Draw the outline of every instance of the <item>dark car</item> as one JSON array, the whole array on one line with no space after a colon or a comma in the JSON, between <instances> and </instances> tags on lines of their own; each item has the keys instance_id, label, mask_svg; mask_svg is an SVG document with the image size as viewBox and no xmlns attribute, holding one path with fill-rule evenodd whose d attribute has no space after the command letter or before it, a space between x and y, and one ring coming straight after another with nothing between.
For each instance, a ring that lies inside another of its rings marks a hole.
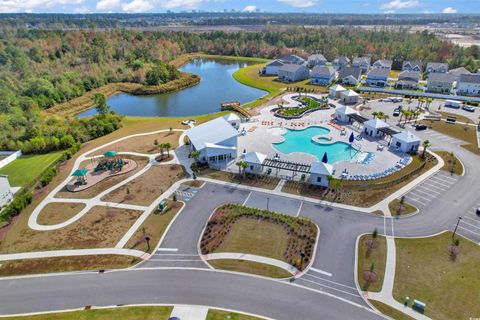
<instances>
[{"instance_id":1,"label":"dark car","mask_svg":"<svg viewBox=\"0 0 480 320\"><path fill-rule=\"evenodd\" d=\"M429 128L425 125L423 124L419 124L421 125L417 125L415 129L418 131L423 131Z\"/></svg>"},{"instance_id":2,"label":"dark car","mask_svg":"<svg viewBox=\"0 0 480 320\"><path fill-rule=\"evenodd\" d=\"M400 115L400 111L398 110L394 110L393 115L394 117L398 117Z\"/></svg>"},{"instance_id":3,"label":"dark car","mask_svg":"<svg viewBox=\"0 0 480 320\"><path fill-rule=\"evenodd\" d=\"M476 209L476 213L479 217L480 216L480 207Z\"/></svg>"}]
</instances>

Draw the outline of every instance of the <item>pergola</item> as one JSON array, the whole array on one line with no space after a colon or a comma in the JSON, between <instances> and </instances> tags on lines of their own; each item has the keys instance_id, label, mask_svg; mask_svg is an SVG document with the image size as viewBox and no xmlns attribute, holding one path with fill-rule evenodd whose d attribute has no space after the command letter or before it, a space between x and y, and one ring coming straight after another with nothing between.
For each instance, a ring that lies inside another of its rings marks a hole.
<instances>
[{"instance_id":1,"label":"pergola","mask_svg":"<svg viewBox=\"0 0 480 320\"><path fill-rule=\"evenodd\" d=\"M392 136L396 134L400 133L400 131L398 131L390 127L386 127L384 128L379 128L378 131L379 131L385 134L385 135L390 137L390 141L392 137Z\"/></svg>"},{"instance_id":2,"label":"pergola","mask_svg":"<svg viewBox=\"0 0 480 320\"><path fill-rule=\"evenodd\" d=\"M353 114L349 115L350 119L361 124L362 124L367 121L369 120L369 119L361 115L357 114Z\"/></svg>"},{"instance_id":3,"label":"pergola","mask_svg":"<svg viewBox=\"0 0 480 320\"><path fill-rule=\"evenodd\" d=\"M262 166L272 168L279 170L285 170L293 172L293 177L297 172L304 173L310 173L311 165L306 164L287 161L276 159L267 158L262 164Z\"/></svg>"}]
</instances>

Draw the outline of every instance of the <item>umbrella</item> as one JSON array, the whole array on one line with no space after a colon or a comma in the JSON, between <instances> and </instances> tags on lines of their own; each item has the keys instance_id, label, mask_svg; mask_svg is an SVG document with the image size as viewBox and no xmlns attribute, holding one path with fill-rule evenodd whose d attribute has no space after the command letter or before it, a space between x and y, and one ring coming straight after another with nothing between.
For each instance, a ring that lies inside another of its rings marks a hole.
<instances>
[{"instance_id":1,"label":"umbrella","mask_svg":"<svg viewBox=\"0 0 480 320\"><path fill-rule=\"evenodd\" d=\"M354 135L353 132L352 132L349 138L349 142L352 143L353 143L355 138L354 139Z\"/></svg>"},{"instance_id":2,"label":"umbrella","mask_svg":"<svg viewBox=\"0 0 480 320\"><path fill-rule=\"evenodd\" d=\"M117 153L116 151L108 151L103 154L105 157L114 157L118 154Z\"/></svg>"},{"instance_id":3,"label":"umbrella","mask_svg":"<svg viewBox=\"0 0 480 320\"><path fill-rule=\"evenodd\" d=\"M328 157L326 151L323 156L322 161L323 163L327 163L328 161Z\"/></svg>"},{"instance_id":4,"label":"umbrella","mask_svg":"<svg viewBox=\"0 0 480 320\"><path fill-rule=\"evenodd\" d=\"M88 172L88 170L86 169L77 169L72 175L72 176L77 177L81 177L85 176Z\"/></svg>"}]
</instances>

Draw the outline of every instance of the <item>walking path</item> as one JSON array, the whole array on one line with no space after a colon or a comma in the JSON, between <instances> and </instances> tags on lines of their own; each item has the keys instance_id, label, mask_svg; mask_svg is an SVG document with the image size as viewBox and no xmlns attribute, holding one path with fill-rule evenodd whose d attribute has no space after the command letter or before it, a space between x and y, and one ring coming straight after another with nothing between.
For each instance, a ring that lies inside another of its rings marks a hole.
<instances>
[{"instance_id":1,"label":"walking path","mask_svg":"<svg viewBox=\"0 0 480 320\"><path fill-rule=\"evenodd\" d=\"M170 315L170 318L175 317L182 320L205 320L207 316L209 308L207 307L201 306L179 305L175 305Z\"/></svg>"},{"instance_id":2,"label":"walking path","mask_svg":"<svg viewBox=\"0 0 480 320\"><path fill-rule=\"evenodd\" d=\"M98 248L94 249L82 249L60 250L45 251L31 252L22 253L2 254L0 256L0 261L4 261L25 259L48 258L59 257L74 256L97 255L126 255L144 259L149 255L144 252L139 250L126 249L118 248Z\"/></svg>"},{"instance_id":3,"label":"walking path","mask_svg":"<svg viewBox=\"0 0 480 320\"><path fill-rule=\"evenodd\" d=\"M232 259L245 260L265 264L271 265L282 269L287 271L293 275L300 274L300 270L289 264L283 261L276 259L250 254L239 253L225 252L219 253L213 253L205 255L201 257L208 261L210 260L227 259Z\"/></svg>"}]
</instances>

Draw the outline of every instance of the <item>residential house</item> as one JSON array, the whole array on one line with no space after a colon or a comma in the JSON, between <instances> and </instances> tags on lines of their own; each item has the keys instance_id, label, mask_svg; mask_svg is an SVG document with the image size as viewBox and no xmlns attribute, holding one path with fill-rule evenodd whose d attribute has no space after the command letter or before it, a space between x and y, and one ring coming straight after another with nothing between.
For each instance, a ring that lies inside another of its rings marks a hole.
<instances>
[{"instance_id":1,"label":"residential house","mask_svg":"<svg viewBox=\"0 0 480 320\"><path fill-rule=\"evenodd\" d=\"M429 62L426 67L426 72L427 74L436 73L447 73L448 71L448 65L447 63Z\"/></svg>"},{"instance_id":2,"label":"residential house","mask_svg":"<svg viewBox=\"0 0 480 320\"><path fill-rule=\"evenodd\" d=\"M330 164L316 161L311 164L310 171L310 182L311 184L320 186L324 187L328 187L329 185L329 176L332 176L333 172L333 166Z\"/></svg>"},{"instance_id":3,"label":"residential house","mask_svg":"<svg viewBox=\"0 0 480 320\"><path fill-rule=\"evenodd\" d=\"M388 69L390 72L392 65L392 61L390 60L378 60L373 64L373 68L380 69Z\"/></svg>"},{"instance_id":4,"label":"residential house","mask_svg":"<svg viewBox=\"0 0 480 320\"><path fill-rule=\"evenodd\" d=\"M420 61L404 61L402 65L402 71L409 71L422 72L423 68L423 63Z\"/></svg>"},{"instance_id":5,"label":"residential house","mask_svg":"<svg viewBox=\"0 0 480 320\"><path fill-rule=\"evenodd\" d=\"M1 208L6 205L12 200L14 195L8 179L8 176L4 175L0 175L0 208Z\"/></svg>"},{"instance_id":6,"label":"residential house","mask_svg":"<svg viewBox=\"0 0 480 320\"><path fill-rule=\"evenodd\" d=\"M454 85L455 80L454 79L454 75L446 73L436 73L434 72L429 75L427 83L427 91L429 92L433 92L438 93L447 94L451 93L452 90Z\"/></svg>"},{"instance_id":7,"label":"residential house","mask_svg":"<svg viewBox=\"0 0 480 320\"><path fill-rule=\"evenodd\" d=\"M380 129L384 128L388 128L389 126L387 123L377 118L374 118L364 122L364 131L366 135L374 137L382 137L385 135L384 134Z\"/></svg>"},{"instance_id":8,"label":"residential house","mask_svg":"<svg viewBox=\"0 0 480 320\"><path fill-rule=\"evenodd\" d=\"M416 71L402 71L399 75L396 83L395 86L396 89L417 89L420 75L420 72Z\"/></svg>"},{"instance_id":9,"label":"residential house","mask_svg":"<svg viewBox=\"0 0 480 320\"><path fill-rule=\"evenodd\" d=\"M312 68L316 66L326 66L327 62L328 62L326 58L321 54L313 54L308 57L307 63L308 67Z\"/></svg>"},{"instance_id":10,"label":"residential house","mask_svg":"<svg viewBox=\"0 0 480 320\"><path fill-rule=\"evenodd\" d=\"M349 123L350 121L350 116L358 113L357 111L350 107L345 105L345 106L340 107L335 109L335 118L338 122L345 123Z\"/></svg>"},{"instance_id":11,"label":"residential house","mask_svg":"<svg viewBox=\"0 0 480 320\"><path fill-rule=\"evenodd\" d=\"M365 79L365 84L369 86L384 87L386 86L388 80L389 72L390 74L390 69L384 68L373 68L368 72L366 80Z\"/></svg>"},{"instance_id":12,"label":"residential house","mask_svg":"<svg viewBox=\"0 0 480 320\"><path fill-rule=\"evenodd\" d=\"M285 64L294 64L301 65L306 63L306 61L302 58L296 55L288 55L278 59Z\"/></svg>"},{"instance_id":13,"label":"residential house","mask_svg":"<svg viewBox=\"0 0 480 320\"><path fill-rule=\"evenodd\" d=\"M260 174L262 173L264 169L263 164L267 157L267 156L261 153L255 152L249 152L245 154L244 161L247 165L245 171L249 173Z\"/></svg>"},{"instance_id":14,"label":"residential house","mask_svg":"<svg viewBox=\"0 0 480 320\"><path fill-rule=\"evenodd\" d=\"M286 64L280 68L278 72L278 78L280 81L287 82L294 82L304 80L308 78L309 78L310 73L309 69L305 66L304 65L292 64Z\"/></svg>"},{"instance_id":15,"label":"residential house","mask_svg":"<svg viewBox=\"0 0 480 320\"><path fill-rule=\"evenodd\" d=\"M363 70L359 67L344 67L339 70L338 75L338 82L347 85L357 85L359 82L361 77L362 71Z\"/></svg>"},{"instance_id":16,"label":"residential house","mask_svg":"<svg viewBox=\"0 0 480 320\"><path fill-rule=\"evenodd\" d=\"M422 140L414 134L409 131L403 131L393 135L391 140L390 146L396 150L406 153L414 153L418 152L419 147Z\"/></svg>"},{"instance_id":17,"label":"residential house","mask_svg":"<svg viewBox=\"0 0 480 320\"><path fill-rule=\"evenodd\" d=\"M267 75L278 75L278 71L285 63L277 59L270 62L265 65L262 71L262 74Z\"/></svg>"},{"instance_id":18,"label":"residential house","mask_svg":"<svg viewBox=\"0 0 480 320\"><path fill-rule=\"evenodd\" d=\"M342 92L343 92L347 90L347 89L340 85L335 85L329 88L329 98L333 99L337 99L340 98L341 91Z\"/></svg>"},{"instance_id":19,"label":"residential house","mask_svg":"<svg viewBox=\"0 0 480 320\"><path fill-rule=\"evenodd\" d=\"M369 69L371 65L371 57L355 57L353 60L352 65L353 67L361 69L362 73L366 73Z\"/></svg>"},{"instance_id":20,"label":"residential house","mask_svg":"<svg viewBox=\"0 0 480 320\"><path fill-rule=\"evenodd\" d=\"M461 74L460 79L457 83L457 94L466 95L476 96L480 96L480 74Z\"/></svg>"},{"instance_id":21,"label":"residential house","mask_svg":"<svg viewBox=\"0 0 480 320\"><path fill-rule=\"evenodd\" d=\"M190 142L191 151L198 151L201 155L197 158L201 162L211 164L216 164L227 163L237 157L237 144L238 132L229 122L222 117L219 117L189 129L185 132Z\"/></svg>"},{"instance_id":22,"label":"residential house","mask_svg":"<svg viewBox=\"0 0 480 320\"><path fill-rule=\"evenodd\" d=\"M458 67L460 68L452 69L448 72L448 73L454 76L454 80L457 81L461 80L460 79L460 76L466 74L471 74L471 72L467 70L467 69L463 67Z\"/></svg>"},{"instance_id":23,"label":"residential house","mask_svg":"<svg viewBox=\"0 0 480 320\"><path fill-rule=\"evenodd\" d=\"M327 86L329 85L335 80L336 74L335 70L332 70L334 69L323 66L315 66L311 71L310 78L310 82L311 84Z\"/></svg>"},{"instance_id":24,"label":"residential house","mask_svg":"<svg viewBox=\"0 0 480 320\"><path fill-rule=\"evenodd\" d=\"M354 104L358 103L359 99L359 94L352 90L347 90L345 91L340 93L340 101L345 105L350 104Z\"/></svg>"},{"instance_id":25,"label":"residential house","mask_svg":"<svg viewBox=\"0 0 480 320\"><path fill-rule=\"evenodd\" d=\"M339 56L332 61L332 65L335 70L338 70L343 67L349 66L351 61L350 60L348 57L344 56Z\"/></svg>"}]
</instances>

